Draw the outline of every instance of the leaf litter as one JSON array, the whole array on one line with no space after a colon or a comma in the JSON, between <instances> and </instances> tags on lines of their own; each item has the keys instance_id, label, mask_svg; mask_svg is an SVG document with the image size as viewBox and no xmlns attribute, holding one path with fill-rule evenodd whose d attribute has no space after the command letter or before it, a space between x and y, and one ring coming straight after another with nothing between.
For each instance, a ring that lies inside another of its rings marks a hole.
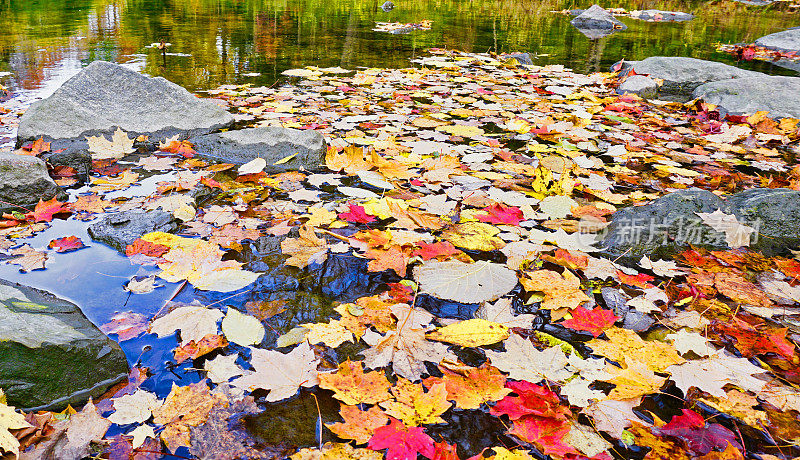
<instances>
[{"instance_id":1,"label":"leaf litter","mask_svg":"<svg viewBox=\"0 0 800 460\"><path fill-rule=\"evenodd\" d=\"M0 400L0 450L24 458L40 458L57 448L64 458L79 458L92 452L180 452L200 458L374 458L496 458L746 458L790 458L800 454L796 414L800 411L797 288L800 264L795 258L763 256L748 249L753 229L720 211L698 215L706 226L724 232L728 250L689 248L673 260L641 259L636 265L599 256L596 235L621 207L646 203L668 192L693 186L723 194L760 186L800 189L800 168L786 162L786 152L798 142L798 120L772 120L765 114L723 117L705 103L653 103L612 92L617 83L611 74L578 75L561 66L526 66L499 56L433 49L408 69L363 69L353 73L312 67L284 72L294 82L275 87L226 86L210 92L262 125L316 130L327 138L326 173L291 172L268 175L260 158L238 168L206 162L187 142L168 138L131 168L116 160L134 154L138 145L120 129L111 138L90 138L93 166L91 191L70 202L41 202L29 213L6 213L0 223L0 256L25 271L45 269L52 252L21 242L62 218L92 219L107 211L145 207L174 213L184 222L179 235L147 233L124 251L134 264L159 270L132 278L122 289L144 295L156 288L155 278L223 293L248 288L261 274L231 257L261 235L279 237L283 264L309 274L337 253L367 259L366 271L387 275L383 288L336 308L338 316L292 329L277 341L282 349L269 349L265 328L287 307L268 301L247 304L246 311L212 305L174 303L154 319L132 312L118 313L104 330L128 341L149 332L163 338L176 336L175 361L194 360L198 380L160 395L140 388L148 374L112 396L99 412L91 402L81 412L24 414ZM320 416L322 446L269 445L247 433L242 420L272 404L287 404L309 391L324 397L323 388L340 402L338 415ZM126 189L155 171L169 174L149 198L106 198L107 193ZM639 332L623 328L625 307L653 320ZM451 304L472 306L468 314L434 315L422 307ZM464 423L494 423L477 444L470 441ZM49 247L67 258L81 241L66 236ZM199 188L219 189L214 202L197 201L186 193ZM291 99L305 102L284 113L274 108ZM622 303L610 303L606 288L618 292ZM407 25L386 25L381 30L402 32ZM106 435L113 423L123 435Z\"/></svg>"}]
</instances>

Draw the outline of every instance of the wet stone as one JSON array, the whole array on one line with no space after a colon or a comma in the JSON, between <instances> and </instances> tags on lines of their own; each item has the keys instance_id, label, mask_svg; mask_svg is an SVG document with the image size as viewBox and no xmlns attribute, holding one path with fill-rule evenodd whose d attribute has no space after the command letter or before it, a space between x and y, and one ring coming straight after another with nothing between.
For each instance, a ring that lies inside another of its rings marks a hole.
<instances>
[{"instance_id":1,"label":"wet stone","mask_svg":"<svg viewBox=\"0 0 800 460\"><path fill-rule=\"evenodd\" d=\"M41 199L45 201L63 194L61 190L49 175L44 161L36 157L6 153L0 153L0 204L0 210L19 210L19 206L27 208L32 208Z\"/></svg>"},{"instance_id":2,"label":"wet stone","mask_svg":"<svg viewBox=\"0 0 800 460\"><path fill-rule=\"evenodd\" d=\"M131 244L138 238L147 233L159 231L168 233L172 233L178 226L178 221L169 213L156 210L133 210L105 215L101 220L89 226L88 233L94 240L104 243L121 252L125 251L126 246Z\"/></svg>"},{"instance_id":3,"label":"wet stone","mask_svg":"<svg viewBox=\"0 0 800 460\"><path fill-rule=\"evenodd\" d=\"M751 77L708 83L697 87L691 95L695 98L701 98L705 101L718 106L721 112L736 114L750 114L760 111L768 111L771 118L800 118L800 77L791 77L759 75Z\"/></svg>"},{"instance_id":4,"label":"wet stone","mask_svg":"<svg viewBox=\"0 0 800 460\"><path fill-rule=\"evenodd\" d=\"M619 30L623 30L628 29L626 25L613 17L610 13L598 5L593 5L569 22L588 38L593 39L597 39L611 34Z\"/></svg>"},{"instance_id":5,"label":"wet stone","mask_svg":"<svg viewBox=\"0 0 800 460\"><path fill-rule=\"evenodd\" d=\"M323 137L314 130L300 130L277 127L265 127L263 128L252 128L194 137L190 139L198 153L230 163L241 165L258 158L263 158L267 164L265 171L271 173L303 169L309 171L322 171L326 152L326 145Z\"/></svg>"},{"instance_id":6,"label":"wet stone","mask_svg":"<svg viewBox=\"0 0 800 460\"><path fill-rule=\"evenodd\" d=\"M9 403L26 411L41 410L62 410L68 403L76 406L84 403L90 397L98 397L113 385L127 379L128 363L119 345L105 335L87 319L78 306L44 291L0 279L0 386L6 393Z\"/></svg>"}]
</instances>

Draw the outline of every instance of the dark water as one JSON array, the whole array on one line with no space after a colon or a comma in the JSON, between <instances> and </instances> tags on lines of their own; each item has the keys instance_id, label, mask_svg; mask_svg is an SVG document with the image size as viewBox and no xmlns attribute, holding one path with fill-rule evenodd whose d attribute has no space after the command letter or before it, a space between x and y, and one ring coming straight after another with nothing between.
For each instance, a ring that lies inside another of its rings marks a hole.
<instances>
[{"instance_id":1,"label":"dark water","mask_svg":"<svg viewBox=\"0 0 800 460\"><path fill-rule=\"evenodd\" d=\"M13 90L36 90L35 95L47 94L89 61L101 59L120 62L151 75L160 75L195 91L229 83L272 84L283 70L307 65L352 67L361 66L408 66L409 60L429 47L445 47L469 51L528 52L538 55L537 64L563 64L580 72L602 71L621 58L633 60L655 55L689 56L734 63L732 58L714 50L714 43L750 42L761 36L798 25L800 16L786 1L767 7L751 7L732 1L638 1L600 2L603 7L621 7L629 10L654 8L695 13L694 21L679 23L650 23L622 17L629 29L597 41L591 41L569 25L570 16L551 12L590 6L593 0L398 0L396 9L387 13L378 8L384 0L0 0L0 73L9 72L0 82ZM416 22L433 20L432 30L400 35L372 31L376 21ZM744 67L775 73L788 73L767 63L742 63ZM166 55L147 45L163 40L172 44Z\"/></svg>"}]
</instances>

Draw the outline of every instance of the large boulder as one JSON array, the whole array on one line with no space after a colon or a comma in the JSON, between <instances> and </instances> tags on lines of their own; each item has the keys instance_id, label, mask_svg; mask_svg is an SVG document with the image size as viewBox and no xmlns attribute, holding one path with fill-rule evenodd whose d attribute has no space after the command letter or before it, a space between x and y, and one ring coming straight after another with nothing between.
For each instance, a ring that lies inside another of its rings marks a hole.
<instances>
[{"instance_id":1,"label":"large boulder","mask_svg":"<svg viewBox=\"0 0 800 460\"><path fill-rule=\"evenodd\" d=\"M639 260L645 254L653 260L669 258L683 251L689 244L725 250L726 245L723 233L717 232L705 225L696 213L711 213L718 209L729 214L730 210L726 202L711 192L694 188L667 194L645 205L623 208L615 212L611 222L602 233L603 239L598 245L607 254L615 258L620 257L631 260Z\"/></svg>"},{"instance_id":2,"label":"large boulder","mask_svg":"<svg viewBox=\"0 0 800 460\"><path fill-rule=\"evenodd\" d=\"M9 403L27 411L40 410L62 410L67 404L78 405L83 403L90 397L98 397L113 385L126 380L128 369L126 357L118 344L106 336L86 318L77 305L40 290L0 279L0 387L5 391Z\"/></svg>"},{"instance_id":3,"label":"large boulder","mask_svg":"<svg viewBox=\"0 0 800 460\"><path fill-rule=\"evenodd\" d=\"M662 84L658 89L658 96L665 99L688 100L696 88L704 83L765 75L760 73L741 69L722 63L686 57L665 57L657 56L638 61L622 62L621 74L633 71L637 74L644 75L663 80Z\"/></svg>"},{"instance_id":4,"label":"large boulder","mask_svg":"<svg viewBox=\"0 0 800 460\"><path fill-rule=\"evenodd\" d=\"M310 171L318 171L323 169L326 150L325 139L314 130L300 130L277 127L264 127L238 130L195 137L190 139L198 153L232 163L241 165L260 157L267 161L266 172L281 172L291 170L304 169ZM275 164L294 154L290 160Z\"/></svg>"},{"instance_id":5,"label":"large boulder","mask_svg":"<svg viewBox=\"0 0 800 460\"><path fill-rule=\"evenodd\" d=\"M597 39L611 34L618 30L623 30L628 29L626 25L613 17L610 13L598 5L594 5L589 8L570 21L571 24L587 37L591 39Z\"/></svg>"},{"instance_id":6,"label":"large boulder","mask_svg":"<svg viewBox=\"0 0 800 460\"><path fill-rule=\"evenodd\" d=\"M121 252L125 251L127 245L131 244L138 238L147 233L159 231L169 233L173 232L178 226L178 220L169 213L157 210L134 210L130 211L107 214L100 220L88 227L88 233L95 240L104 243Z\"/></svg>"},{"instance_id":7,"label":"large boulder","mask_svg":"<svg viewBox=\"0 0 800 460\"><path fill-rule=\"evenodd\" d=\"M161 77L151 78L116 64L102 61L95 61L65 83L48 98L34 103L21 118L17 136L18 145L41 137L54 142L53 149L61 148L58 140L81 139L88 135L110 134L118 127L134 135L146 135L158 139L178 134L195 135L208 133L230 126L234 120L233 116L221 107L211 102L199 99L183 88Z\"/></svg>"},{"instance_id":8,"label":"large boulder","mask_svg":"<svg viewBox=\"0 0 800 460\"><path fill-rule=\"evenodd\" d=\"M34 156L18 155L10 153L0 153L0 201L0 210L17 209L14 205L29 208L37 203L40 199L48 200L63 193L49 175L44 161Z\"/></svg>"},{"instance_id":9,"label":"large boulder","mask_svg":"<svg viewBox=\"0 0 800 460\"><path fill-rule=\"evenodd\" d=\"M770 76L762 75L755 77L741 78L704 84L696 88L693 93L693 97L702 99L718 106L725 112L733 114L750 114L764 110L769 111L769 115L774 118L800 118L800 78L796 77Z\"/></svg>"},{"instance_id":10,"label":"large boulder","mask_svg":"<svg viewBox=\"0 0 800 460\"><path fill-rule=\"evenodd\" d=\"M766 48L785 51L800 51L800 27L796 27L787 30L767 35L756 40L755 44Z\"/></svg>"},{"instance_id":11,"label":"large boulder","mask_svg":"<svg viewBox=\"0 0 800 460\"><path fill-rule=\"evenodd\" d=\"M642 75L631 75L624 79L617 89L617 93L622 95L631 93L647 99L658 97L658 92L659 86L656 80L650 77Z\"/></svg>"}]
</instances>

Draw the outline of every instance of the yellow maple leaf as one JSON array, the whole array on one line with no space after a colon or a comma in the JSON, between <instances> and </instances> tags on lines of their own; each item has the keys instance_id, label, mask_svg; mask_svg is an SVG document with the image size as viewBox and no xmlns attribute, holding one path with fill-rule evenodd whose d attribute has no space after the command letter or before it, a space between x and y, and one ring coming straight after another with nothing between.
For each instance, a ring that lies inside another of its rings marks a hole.
<instances>
[{"instance_id":1,"label":"yellow maple leaf","mask_svg":"<svg viewBox=\"0 0 800 460\"><path fill-rule=\"evenodd\" d=\"M283 254L291 256L285 262L286 265L295 266L299 268L304 268L312 262L321 263L325 261L327 257L328 245L325 239L319 238L312 227L306 224L299 228L299 238L294 239L290 238L284 239L281 243L281 249Z\"/></svg>"},{"instance_id":2,"label":"yellow maple leaf","mask_svg":"<svg viewBox=\"0 0 800 460\"><path fill-rule=\"evenodd\" d=\"M443 233L443 238L458 247L471 250L484 251L491 251L503 248L506 242L495 236L501 232L497 227L483 222L465 222L467 223L458 224L447 230Z\"/></svg>"},{"instance_id":3,"label":"yellow maple leaf","mask_svg":"<svg viewBox=\"0 0 800 460\"><path fill-rule=\"evenodd\" d=\"M310 330L308 331L307 338L311 344L323 343L331 348L335 348L347 341L353 341L353 333L345 327L341 320L332 320L327 323L308 323L300 325Z\"/></svg>"},{"instance_id":4,"label":"yellow maple leaf","mask_svg":"<svg viewBox=\"0 0 800 460\"><path fill-rule=\"evenodd\" d=\"M662 372L668 367L674 364L680 364L686 361L677 353L673 345L659 341L645 341L635 332L617 327L613 327L604 331L609 340L593 339L586 344L596 353L617 362L624 362L626 358L643 363L654 372Z\"/></svg>"},{"instance_id":5,"label":"yellow maple leaf","mask_svg":"<svg viewBox=\"0 0 800 460\"><path fill-rule=\"evenodd\" d=\"M408 426L415 426L446 422L440 416L451 407L451 403L447 401L447 391L444 383L438 383L431 386L428 392L425 392L421 384L415 384L403 378L399 378L395 387L390 390L396 399L382 402L380 404L387 414L401 420Z\"/></svg>"},{"instance_id":6,"label":"yellow maple leaf","mask_svg":"<svg viewBox=\"0 0 800 460\"><path fill-rule=\"evenodd\" d=\"M658 392L666 380L666 378L656 376L652 370L646 365L641 362L629 358L625 358L626 367L623 370L615 367L608 369L614 376L609 379L604 380L617 386L609 393L609 398L619 400L633 399L642 396Z\"/></svg>"},{"instance_id":7,"label":"yellow maple leaf","mask_svg":"<svg viewBox=\"0 0 800 460\"><path fill-rule=\"evenodd\" d=\"M354 362L347 360L339 365L337 372L331 374L323 373L319 374L320 387L334 392L334 397L345 404L354 405L363 403L370 404L376 404L392 398L389 392L390 384L383 371L376 371L364 372L361 362Z\"/></svg>"}]
</instances>

